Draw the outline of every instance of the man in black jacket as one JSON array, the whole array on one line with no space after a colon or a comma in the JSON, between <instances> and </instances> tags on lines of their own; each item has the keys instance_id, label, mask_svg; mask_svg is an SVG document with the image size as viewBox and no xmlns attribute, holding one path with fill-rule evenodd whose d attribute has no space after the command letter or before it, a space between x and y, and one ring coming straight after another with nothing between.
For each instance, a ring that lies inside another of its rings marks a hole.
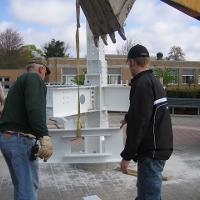
<instances>
[{"instance_id":1,"label":"man in black jacket","mask_svg":"<svg viewBox=\"0 0 200 200\"><path fill-rule=\"evenodd\" d=\"M127 123L127 137L125 147L121 154L122 157L121 168L124 173L127 173L127 169L129 165L130 160L133 160L138 163L138 180L137 184L138 190L138 195L137 200L161 200L162 172L164 168L166 160L168 160L172 153L173 149L173 138L171 120L167 104L167 100L165 92L161 84L153 74L149 67L150 58L148 50L143 46L137 45L132 47L128 54L128 61L131 73L134 78L131 80L130 103L128 112L125 116L125 119L121 121L121 128Z\"/></svg>"}]
</instances>

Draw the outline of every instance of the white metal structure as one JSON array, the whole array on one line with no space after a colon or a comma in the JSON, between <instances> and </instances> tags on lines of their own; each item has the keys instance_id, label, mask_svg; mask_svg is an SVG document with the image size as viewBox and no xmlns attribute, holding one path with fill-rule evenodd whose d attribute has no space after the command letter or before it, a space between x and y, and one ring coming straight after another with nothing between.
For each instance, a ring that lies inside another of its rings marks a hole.
<instances>
[{"instance_id":1,"label":"white metal structure","mask_svg":"<svg viewBox=\"0 0 200 200\"><path fill-rule=\"evenodd\" d=\"M83 149L79 152L72 152L72 144L71 140L76 136L76 130L50 130L50 134L52 138L54 149L54 153L53 157L48 162L59 163L65 162L68 163L90 163L119 162L119 154L123 147L123 136L119 128L84 128L81 133L83 138L84 136L84 140Z\"/></svg>"},{"instance_id":2,"label":"white metal structure","mask_svg":"<svg viewBox=\"0 0 200 200\"><path fill-rule=\"evenodd\" d=\"M128 101L129 96L129 92L130 88L126 86L120 85L114 85L108 86L101 87L101 108L99 100L100 102L99 86L86 86L80 87L81 112L82 113L88 113L98 111L114 111L125 112L128 110L129 100ZM72 116L77 114L77 87L55 86L49 86L47 96L47 111L48 117L65 117Z\"/></svg>"},{"instance_id":3,"label":"white metal structure","mask_svg":"<svg viewBox=\"0 0 200 200\"><path fill-rule=\"evenodd\" d=\"M99 163L120 162L120 153L123 148L123 131L118 128L120 127L112 128L109 127L107 111L127 111L128 107L128 102L129 88L122 85L108 86L107 83L107 64L105 59L104 46L101 40L98 49L94 44L93 37L88 25L87 26L87 73L85 86L80 87L80 96L82 120L84 128L81 131L83 139L80 145L81 149L74 151L73 148L72 139L76 137L76 117L78 109L77 106L77 87L69 86L48 86L47 101L47 114L48 118L53 118L63 124L64 129L50 129L49 132L52 138L54 149L54 154L48 162L61 163L59 162L72 163Z\"/></svg>"}]
</instances>

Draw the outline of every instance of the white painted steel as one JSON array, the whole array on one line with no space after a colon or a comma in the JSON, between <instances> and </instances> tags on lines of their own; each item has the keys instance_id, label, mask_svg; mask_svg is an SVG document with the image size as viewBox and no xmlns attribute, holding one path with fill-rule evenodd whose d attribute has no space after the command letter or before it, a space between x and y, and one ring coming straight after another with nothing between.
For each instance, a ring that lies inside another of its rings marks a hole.
<instances>
[{"instance_id":1,"label":"white painted steel","mask_svg":"<svg viewBox=\"0 0 200 200\"><path fill-rule=\"evenodd\" d=\"M80 95L84 95L85 101L81 106L81 113L93 112L98 111L112 111L127 112L129 105L129 97L130 87L126 86L117 85L115 86L108 86L102 87L101 94L98 87L90 87L84 86L80 88ZM77 114L77 87L53 87L49 86L47 96L47 107L48 117L55 117L72 116ZM106 116L102 116L104 121Z\"/></svg>"},{"instance_id":2,"label":"white painted steel","mask_svg":"<svg viewBox=\"0 0 200 200\"><path fill-rule=\"evenodd\" d=\"M107 86L103 88L104 105L103 106L105 110L112 111L126 112L128 111L129 103L129 99L130 87L126 86L116 85L118 86Z\"/></svg>"},{"instance_id":3,"label":"white painted steel","mask_svg":"<svg viewBox=\"0 0 200 200\"><path fill-rule=\"evenodd\" d=\"M86 84L99 86L103 85L107 85L107 62L105 59L105 53L103 41L100 38L99 43L99 47L96 47L93 40L93 35L90 29L88 23L87 25L87 30L86 28L87 34L87 69L86 80Z\"/></svg>"},{"instance_id":4,"label":"white painted steel","mask_svg":"<svg viewBox=\"0 0 200 200\"><path fill-rule=\"evenodd\" d=\"M106 163L119 162L121 159L120 154L123 148L123 131L118 128L89 128L85 129L82 129L81 132L83 138L89 138L93 140L92 143L84 143L83 139L83 148L82 152L72 152L72 139L76 137L76 130L49 130L49 133L52 139L54 148L54 153L49 162L52 163L64 163L62 162L69 163Z\"/></svg>"},{"instance_id":5,"label":"white painted steel","mask_svg":"<svg viewBox=\"0 0 200 200\"><path fill-rule=\"evenodd\" d=\"M119 162L121 159L120 154L123 148L123 130L116 128L109 128L108 119L108 111L116 111L127 112L129 103L128 99L129 93L129 87L125 87L121 85L118 85L107 87L107 64L105 59L104 46L101 40L97 49L94 44L92 35L87 24L87 69L86 82L85 84L90 86L81 86L80 89L81 115L83 119L84 114L84 129L81 130L81 134L84 139L80 145L81 145L82 150L77 150L80 152L75 152L71 140L76 137L77 94L78 96L77 87L61 86L48 86L47 103L47 112L48 118L52 117L65 126L63 130L59 129L49 130L49 133L52 138L54 149L54 153L49 162L56 163L106 163Z\"/></svg>"},{"instance_id":6,"label":"white painted steel","mask_svg":"<svg viewBox=\"0 0 200 200\"><path fill-rule=\"evenodd\" d=\"M78 95L77 91L77 87L68 87L50 86L48 87L47 104L47 108L49 116L47 117L60 117L76 115L78 111L77 110L77 99L78 99L77 95ZM84 99L84 101L81 101L81 113L84 113L94 109L95 105L94 98L94 88L92 87L80 87L80 98Z\"/></svg>"}]
</instances>

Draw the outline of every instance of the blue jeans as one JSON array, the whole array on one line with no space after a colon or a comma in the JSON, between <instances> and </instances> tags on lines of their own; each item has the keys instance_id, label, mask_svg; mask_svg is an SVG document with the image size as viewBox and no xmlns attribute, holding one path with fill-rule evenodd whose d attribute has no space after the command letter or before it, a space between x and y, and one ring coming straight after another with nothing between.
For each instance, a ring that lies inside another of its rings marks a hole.
<instances>
[{"instance_id":1,"label":"blue jeans","mask_svg":"<svg viewBox=\"0 0 200 200\"><path fill-rule=\"evenodd\" d=\"M161 196L162 180L162 173L165 165L165 161L161 160L154 160L147 158L146 159L138 161L138 179L137 181L138 195L136 199L137 200L161 200Z\"/></svg>"},{"instance_id":2,"label":"blue jeans","mask_svg":"<svg viewBox=\"0 0 200 200\"><path fill-rule=\"evenodd\" d=\"M18 136L13 135L13 136L6 137L0 133L0 148L7 164L8 166L14 187L14 200L36 200L38 199L37 195L38 191L38 161L32 161L28 158L30 158L32 146L34 145L34 140L26 137Z\"/></svg>"}]
</instances>

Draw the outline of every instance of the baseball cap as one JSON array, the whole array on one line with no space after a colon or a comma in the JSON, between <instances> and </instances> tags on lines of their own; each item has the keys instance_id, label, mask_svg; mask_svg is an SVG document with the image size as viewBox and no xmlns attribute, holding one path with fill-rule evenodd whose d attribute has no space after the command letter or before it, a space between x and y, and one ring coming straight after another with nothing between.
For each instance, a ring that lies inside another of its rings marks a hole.
<instances>
[{"instance_id":1,"label":"baseball cap","mask_svg":"<svg viewBox=\"0 0 200 200\"><path fill-rule=\"evenodd\" d=\"M150 57L149 53L146 47L145 47L141 45L137 44L138 45L133 46L128 53L128 59L133 59L139 57Z\"/></svg>"},{"instance_id":2,"label":"baseball cap","mask_svg":"<svg viewBox=\"0 0 200 200\"><path fill-rule=\"evenodd\" d=\"M38 58L34 58L29 61L27 66L31 64L36 64L41 65L45 67L46 67L46 75L49 75L51 72L49 68L47 66L47 62L44 58L40 57L36 57Z\"/></svg>"}]
</instances>

